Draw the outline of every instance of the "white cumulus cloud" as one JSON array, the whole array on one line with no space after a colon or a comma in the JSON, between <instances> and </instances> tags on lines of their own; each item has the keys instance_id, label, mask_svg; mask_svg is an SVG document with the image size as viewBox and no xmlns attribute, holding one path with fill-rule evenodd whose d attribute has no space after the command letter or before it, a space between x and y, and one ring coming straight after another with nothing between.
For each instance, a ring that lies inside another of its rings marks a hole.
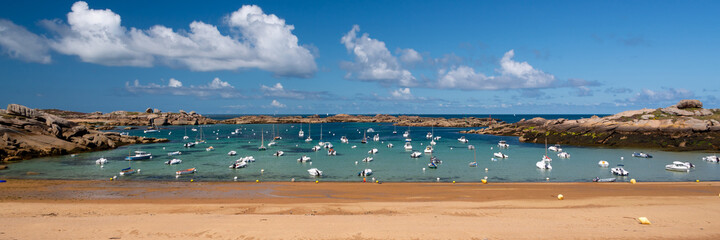
<instances>
[{"instance_id":1,"label":"white cumulus cloud","mask_svg":"<svg viewBox=\"0 0 720 240\"><path fill-rule=\"evenodd\" d=\"M399 59L404 63L408 64L412 64L420 62L423 60L422 56L416 51L413 49L398 49L400 50L396 51L400 53L400 57Z\"/></svg>"},{"instance_id":2,"label":"white cumulus cloud","mask_svg":"<svg viewBox=\"0 0 720 240\"><path fill-rule=\"evenodd\" d=\"M354 55L354 62L347 62L343 63L343 68L347 70L346 78L377 82L386 85L413 86L417 84L415 78L410 71L403 68L398 62L397 57L393 56L387 48L384 42L369 37L369 34L365 33L361 36L356 36L360 29L358 25L354 25L352 29L345 35L341 39L341 43L343 43L348 51Z\"/></svg>"},{"instance_id":3,"label":"white cumulus cloud","mask_svg":"<svg viewBox=\"0 0 720 240\"><path fill-rule=\"evenodd\" d=\"M8 20L0 19L0 52L14 58L29 62L46 63L51 63L51 57L48 52L47 44L45 39L27 30L26 28L19 26Z\"/></svg>"},{"instance_id":4,"label":"white cumulus cloud","mask_svg":"<svg viewBox=\"0 0 720 240\"><path fill-rule=\"evenodd\" d=\"M513 60L514 54L514 50L510 50L504 54L500 61L500 68L495 71L500 75L494 76L486 76L485 74L476 72L473 68L463 65L453 68L448 71L440 70L439 73L438 87L443 88L453 88L469 90L487 90L510 89L541 88L551 87L556 81L555 77L540 70L536 69L526 62L518 62Z\"/></svg>"},{"instance_id":5,"label":"white cumulus cloud","mask_svg":"<svg viewBox=\"0 0 720 240\"><path fill-rule=\"evenodd\" d=\"M401 88L393 91L391 93L392 98L400 100L410 100L415 99L409 88Z\"/></svg>"},{"instance_id":6,"label":"white cumulus cloud","mask_svg":"<svg viewBox=\"0 0 720 240\"><path fill-rule=\"evenodd\" d=\"M284 20L273 14L265 14L260 7L253 5L245 5L225 18L225 22L236 35L226 35L220 32L217 26L198 21L191 22L188 30L176 30L160 25L156 25L146 30L132 28L128 29L121 25L121 16L109 9L99 10L90 8L86 2L80 1L73 4L70 12L67 16L67 25L58 20L52 21L44 21L45 25L57 33L57 38L52 40L50 46L58 52L69 55L77 55L82 61L111 66L140 66L147 67L159 64L183 67L196 71L234 70L255 68L272 72L278 76L311 77L317 69L313 56L307 48L298 45L298 39L292 32L295 26L286 24Z\"/></svg>"},{"instance_id":7,"label":"white cumulus cloud","mask_svg":"<svg viewBox=\"0 0 720 240\"><path fill-rule=\"evenodd\" d=\"M279 98L292 99L297 99L301 100L306 99L324 99L329 98L333 95L325 91L321 92L302 91L285 89L281 83L277 83L272 86L261 85L260 90L266 96Z\"/></svg>"},{"instance_id":8,"label":"white cumulus cloud","mask_svg":"<svg viewBox=\"0 0 720 240\"><path fill-rule=\"evenodd\" d=\"M230 84L217 78L215 78L210 82L204 85L197 85L183 86L183 83L177 79L171 78L167 85L163 85L152 83L144 85L140 84L139 80L135 80L132 84L130 82L126 82L125 89L129 92L138 94L138 93L174 95L181 96L194 96L202 98L211 98L215 97L224 98L241 98L243 97L238 90L237 90Z\"/></svg>"},{"instance_id":9,"label":"white cumulus cloud","mask_svg":"<svg viewBox=\"0 0 720 240\"><path fill-rule=\"evenodd\" d=\"M276 100L272 100L271 104L270 105L271 107L280 108L285 108L286 106L287 105L283 104Z\"/></svg>"}]
</instances>

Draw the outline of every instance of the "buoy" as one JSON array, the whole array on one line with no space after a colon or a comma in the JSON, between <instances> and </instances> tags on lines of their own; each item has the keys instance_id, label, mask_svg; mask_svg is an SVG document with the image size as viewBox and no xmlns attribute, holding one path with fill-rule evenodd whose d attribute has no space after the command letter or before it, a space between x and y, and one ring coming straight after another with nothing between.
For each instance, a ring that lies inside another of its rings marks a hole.
<instances>
[{"instance_id":1,"label":"buoy","mask_svg":"<svg viewBox=\"0 0 720 240\"><path fill-rule=\"evenodd\" d=\"M423 173L426 169L427 168L422 168Z\"/></svg>"},{"instance_id":2,"label":"buoy","mask_svg":"<svg viewBox=\"0 0 720 240\"><path fill-rule=\"evenodd\" d=\"M454 184L457 182L455 181L451 182Z\"/></svg>"},{"instance_id":3,"label":"buoy","mask_svg":"<svg viewBox=\"0 0 720 240\"><path fill-rule=\"evenodd\" d=\"M176 179L180 178L179 177L179 175L176 175Z\"/></svg>"},{"instance_id":4,"label":"buoy","mask_svg":"<svg viewBox=\"0 0 720 240\"><path fill-rule=\"evenodd\" d=\"M259 183L259 181L260 180L256 179L256 183Z\"/></svg>"},{"instance_id":5,"label":"buoy","mask_svg":"<svg viewBox=\"0 0 720 240\"><path fill-rule=\"evenodd\" d=\"M237 181L238 177L236 176L232 179L235 181Z\"/></svg>"},{"instance_id":6,"label":"buoy","mask_svg":"<svg viewBox=\"0 0 720 240\"><path fill-rule=\"evenodd\" d=\"M488 170L488 168L485 168L486 173Z\"/></svg>"},{"instance_id":7,"label":"buoy","mask_svg":"<svg viewBox=\"0 0 720 240\"><path fill-rule=\"evenodd\" d=\"M112 181L113 179L111 176L110 180Z\"/></svg>"},{"instance_id":8,"label":"buoy","mask_svg":"<svg viewBox=\"0 0 720 240\"><path fill-rule=\"evenodd\" d=\"M562 194L558 194L557 197L558 200L564 200L564 196Z\"/></svg>"},{"instance_id":9,"label":"buoy","mask_svg":"<svg viewBox=\"0 0 720 240\"><path fill-rule=\"evenodd\" d=\"M436 177L436 181L439 182L440 180L439 176L437 179Z\"/></svg>"},{"instance_id":10,"label":"buoy","mask_svg":"<svg viewBox=\"0 0 720 240\"><path fill-rule=\"evenodd\" d=\"M630 182L631 184L635 184L636 182L636 180L635 179L631 179Z\"/></svg>"},{"instance_id":11,"label":"buoy","mask_svg":"<svg viewBox=\"0 0 720 240\"><path fill-rule=\"evenodd\" d=\"M261 173L264 173L264 169L261 169Z\"/></svg>"},{"instance_id":12,"label":"buoy","mask_svg":"<svg viewBox=\"0 0 720 240\"><path fill-rule=\"evenodd\" d=\"M546 177L546 181L549 181L549 177Z\"/></svg>"},{"instance_id":13,"label":"buoy","mask_svg":"<svg viewBox=\"0 0 720 240\"><path fill-rule=\"evenodd\" d=\"M487 184L487 180L486 179L482 179L481 181L483 184Z\"/></svg>"},{"instance_id":14,"label":"buoy","mask_svg":"<svg viewBox=\"0 0 720 240\"><path fill-rule=\"evenodd\" d=\"M624 157L619 158L622 160L624 160Z\"/></svg>"},{"instance_id":15,"label":"buoy","mask_svg":"<svg viewBox=\"0 0 720 240\"><path fill-rule=\"evenodd\" d=\"M637 219L641 224L645 225L649 225L652 223L645 217L638 217Z\"/></svg>"},{"instance_id":16,"label":"buoy","mask_svg":"<svg viewBox=\"0 0 720 240\"><path fill-rule=\"evenodd\" d=\"M377 180L374 182L379 184L379 180Z\"/></svg>"},{"instance_id":17,"label":"buoy","mask_svg":"<svg viewBox=\"0 0 720 240\"><path fill-rule=\"evenodd\" d=\"M700 182L700 180L696 180L696 182Z\"/></svg>"},{"instance_id":18,"label":"buoy","mask_svg":"<svg viewBox=\"0 0 720 240\"><path fill-rule=\"evenodd\" d=\"M366 178L364 176L363 181L364 184L366 182Z\"/></svg>"},{"instance_id":19,"label":"buoy","mask_svg":"<svg viewBox=\"0 0 720 240\"><path fill-rule=\"evenodd\" d=\"M295 182L295 178L293 178L292 177L291 182Z\"/></svg>"},{"instance_id":20,"label":"buoy","mask_svg":"<svg viewBox=\"0 0 720 240\"><path fill-rule=\"evenodd\" d=\"M317 179L315 182L316 184L320 182L318 181Z\"/></svg>"},{"instance_id":21,"label":"buoy","mask_svg":"<svg viewBox=\"0 0 720 240\"><path fill-rule=\"evenodd\" d=\"M373 176L372 181L376 181L375 176L374 178Z\"/></svg>"},{"instance_id":22,"label":"buoy","mask_svg":"<svg viewBox=\"0 0 720 240\"><path fill-rule=\"evenodd\" d=\"M359 164L358 163L358 161L355 161L355 165Z\"/></svg>"},{"instance_id":23,"label":"buoy","mask_svg":"<svg viewBox=\"0 0 720 240\"><path fill-rule=\"evenodd\" d=\"M194 182L194 179L191 179L190 182Z\"/></svg>"}]
</instances>

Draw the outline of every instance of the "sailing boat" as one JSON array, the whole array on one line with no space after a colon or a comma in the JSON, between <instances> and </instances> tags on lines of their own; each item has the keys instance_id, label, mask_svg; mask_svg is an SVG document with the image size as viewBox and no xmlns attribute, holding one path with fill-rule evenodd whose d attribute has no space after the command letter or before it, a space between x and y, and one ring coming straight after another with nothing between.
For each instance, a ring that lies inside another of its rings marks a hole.
<instances>
[{"instance_id":1,"label":"sailing boat","mask_svg":"<svg viewBox=\"0 0 720 240\"><path fill-rule=\"evenodd\" d=\"M391 133L396 134L397 134L397 129L396 131L397 126L395 124L394 127L394 131Z\"/></svg>"},{"instance_id":2,"label":"sailing boat","mask_svg":"<svg viewBox=\"0 0 720 240\"><path fill-rule=\"evenodd\" d=\"M319 146L323 146L325 145L322 139L323 135L322 124L321 122L321 129L320 140L318 144Z\"/></svg>"},{"instance_id":3,"label":"sailing boat","mask_svg":"<svg viewBox=\"0 0 720 240\"><path fill-rule=\"evenodd\" d=\"M545 169L549 170L553 168L552 167L549 163L553 160L547 156L547 139L546 137L545 142L546 147L545 150L546 152L542 159L542 160L537 162L536 165L537 168L545 170Z\"/></svg>"},{"instance_id":4,"label":"sailing boat","mask_svg":"<svg viewBox=\"0 0 720 240\"><path fill-rule=\"evenodd\" d=\"M185 134L183 138L183 140L186 140L190 138L187 136L187 126L185 126Z\"/></svg>"},{"instance_id":5,"label":"sailing boat","mask_svg":"<svg viewBox=\"0 0 720 240\"><path fill-rule=\"evenodd\" d=\"M476 152L474 148L473 149L474 157L474 161L470 163L469 162L469 167L477 167L478 163L477 165L476 156Z\"/></svg>"},{"instance_id":6,"label":"sailing boat","mask_svg":"<svg viewBox=\"0 0 720 240\"><path fill-rule=\"evenodd\" d=\"M159 131L157 127L154 123L154 120L150 128L146 130L144 130L144 133L155 133L159 132Z\"/></svg>"},{"instance_id":7,"label":"sailing boat","mask_svg":"<svg viewBox=\"0 0 720 240\"><path fill-rule=\"evenodd\" d=\"M433 138L434 134L434 124L431 128L431 130L430 137L428 137L432 139L431 140L430 144L434 146L435 144L436 146L435 138Z\"/></svg>"},{"instance_id":8,"label":"sailing boat","mask_svg":"<svg viewBox=\"0 0 720 240\"><path fill-rule=\"evenodd\" d=\"M262 151L267 150L267 149L264 144L264 130L261 130L261 146L257 149L260 151Z\"/></svg>"},{"instance_id":9,"label":"sailing boat","mask_svg":"<svg viewBox=\"0 0 720 240\"><path fill-rule=\"evenodd\" d=\"M362 140L361 141L362 144L366 144L367 143L367 139L366 134L367 131L364 131L364 135Z\"/></svg>"},{"instance_id":10,"label":"sailing boat","mask_svg":"<svg viewBox=\"0 0 720 240\"><path fill-rule=\"evenodd\" d=\"M276 145L275 139L277 138L274 138L269 142L268 147ZM272 127L272 135L275 136L275 124L273 124Z\"/></svg>"},{"instance_id":11,"label":"sailing boat","mask_svg":"<svg viewBox=\"0 0 720 240\"><path fill-rule=\"evenodd\" d=\"M432 126L432 132L428 132L426 135L427 140L428 139L432 139L434 134L434 126Z\"/></svg>"},{"instance_id":12,"label":"sailing boat","mask_svg":"<svg viewBox=\"0 0 720 240\"><path fill-rule=\"evenodd\" d=\"M313 139L311 137L311 125L309 122L308 129L309 129L308 138L304 140L307 142L311 142Z\"/></svg>"},{"instance_id":13,"label":"sailing boat","mask_svg":"<svg viewBox=\"0 0 720 240\"><path fill-rule=\"evenodd\" d=\"M409 136L410 125L409 127L408 125L408 130L404 132L403 136L404 138L408 138Z\"/></svg>"},{"instance_id":14,"label":"sailing boat","mask_svg":"<svg viewBox=\"0 0 720 240\"><path fill-rule=\"evenodd\" d=\"M198 137L196 137L196 141L195 144L205 143L203 142L205 142L203 133L202 128L202 126L200 126L200 129L198 133Z\"/></svg>"},{"instance_id":15,"label":"sailing boat","mask_svg":"<svg viewBox=\"0 0 720 240\"><path fill-rule=\"evenodd\" d=\"M302 129L302 122L300 125L300 129L298 133L298 137L301 138L305 137L304 136L304 131Z\"/></svg>"},{"instance_id":16,"label":"sailing boat","mask_svg":"<svg viewBox=\"0 0 720 240\"><path fill-rule=\"evenodd\" d=\"M283 138L280 136L279 135L280 130L278 126L278 130L279 131L275 132L275 124L273 124L273 128L274 136L273 140L280 140Z\"/></svg>"}]
</instances>

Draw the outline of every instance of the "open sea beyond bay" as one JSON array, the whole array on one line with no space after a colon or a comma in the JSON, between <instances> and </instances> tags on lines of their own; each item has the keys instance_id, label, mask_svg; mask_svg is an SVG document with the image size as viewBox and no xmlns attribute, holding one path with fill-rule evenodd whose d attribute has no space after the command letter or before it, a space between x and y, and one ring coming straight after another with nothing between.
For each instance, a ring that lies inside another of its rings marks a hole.
<instances>
[{"instance_id":1,"label":"open sea beyond bay","mask_svg":"<svg viewBox=\"0 0 720 240\"><path fill-rule=\"evenodd\" d=\"M550 151L552 170L539 170L535 165L546 152L546 145L519 142L517 137L510 137L457 133L465 128L396 127L389 123L325 123L311 125L287 124L210 125L204 126L165 126L157 133L143 133L142 129L126 131L131 135L165 138L172 140L167 143L126 146L113 150L34 159L11 164L9 169L0 172L0 177L30 179L86 179L105 180L117 176L117 180L204 181L244 181L316 181L361 181L358 172L368 168L374 172L368 179L396 182L424 182L439 181L478 182L485 178L493 182L586 182L596 177L614 178L609 169L598 166L600 160L609 161L610 168L622 163L630 173L628 177L617 177L617 181L671 181L720 180L720 164L702 161L702 157L716 153L692 152L671 152L649 149L561 146L571 157L567 159L558 158L557 153ZM410 158L411 151L403 149L405 138L401 135L409 129L413 151L423 151L431 141L425 137L429 131L440 137L432 155L443 161L436 169L429 169L430 155L425 153L419 158ZM674 161L690 162L696 166L689 172L672 172L664 169ZM321 139L321 124L323 141L333 143L337 156L328 156L326 148L316 152L311 150ZM125 156L137 150L152 153L153 159L136 161L124 161ZM241 169L231 169L227 167L243 156L253 156L256 161ZM283 138L265 151L258 151L263 134L265 147L275 135ZM201 130L207 141L190 148L183 147L183 143L196 140ZM509 123L535 116L493 115ZM142 170L137 175L119 176L120 170L128 167ZM196 167L198 173L176 177L175 171ZM592 115L540 115L547 118L561 117L575 119ZM323 177L312 177L307 172L312 167L323 171ZM631 156L634 151L652 154L653 158L636 158ZM507 155L506 159L491 160L493 153L500 151ZM182 159L181 164L167 166L164 162L174 158ZM366 133L368 144L362 144L361 140L367 128L373 128L376 132ZM296 160L305 154L313 161L302 164ZM110 161L103 165L96 165L95 161L103 156ZM508 149L498 149L500 139L511 145ZM456 139L464 135L470 143L461 143ZM348 144L340 143L341 135L350 139ZM278 157L272 155L280 149L286 154ZM361 161L368 156L375 158L371 163ZM305 133L304 139L297 136L301 127ZM376 147L380 151L374 155L367 152ZM182 155L170 156L166 153L180 151ZM237 151L237 156L228 156L229 151ZM379 141L372 141L374 134L379 134ZM305 142L309 134L313 137L313 142ZM477 167L470 167L469 163L477 160ZM475 151L469 149L467 145L474 145ZM387 148L388 143L392 143L395 147ZM189 136L189 140L183 140L183 136ZM489 117L486 115L478 115L474 117ZM214 150L206 151L211 145Z\"/></svg>"}]
</instances>

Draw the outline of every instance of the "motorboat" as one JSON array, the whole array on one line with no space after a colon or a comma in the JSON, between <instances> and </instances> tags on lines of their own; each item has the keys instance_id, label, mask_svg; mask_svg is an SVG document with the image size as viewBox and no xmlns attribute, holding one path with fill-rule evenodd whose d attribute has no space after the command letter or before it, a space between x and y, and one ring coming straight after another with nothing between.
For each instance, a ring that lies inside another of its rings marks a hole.
<instances>
[{"instance_id":1,"label":"motorboat","mask_svg":"<svg viewBox=\"0 0 720 240\"><path fill-rule=\"evenodd\" d=\"M137 160L141 160L152 159L152 155L151 153L147 153L143 151L135 151L135 155L128 156L124 159L130 161Z\"/></svg>"},{"instance_id":2,"label":"motorboat","mask_svg":"<svg viewBox=\"0 0 720 240\"><path fill-rule=\"evenodd\" d=\"M334 146L333 144L329 142L324 142L326 143L322 146L325 148L333 148Z\"/></svg>"},{"instance_id":3,"label":"motorboat","mask_svg":"<svg viewBox=\"0 0 720 240\"><path fill-rule=\"evenodd\" d=\"M432 169L436 169L438 165L432 162L431 162L429 163L428 164L428 168Z\"/></svg>"},{"instance_id":4,"label":"motorboat","mask_svg":"<svg viewBox=\"0 0 720 240\"><path fill-rule=\"evenodd\" d=\"M313 146L311 150L314 151L318 151L322 148L319 146Z\"/></svg>"},{"instance_id":5,"label":"motorboat","mask_svg":"<svg viewBox=\"0 0 720 240\"><path fill-rule=\"evenodd\" d=\"M179 159L172 159L167 161L164 163L168 165L180 164L183 161Z\"/></svg>"},{"instance_id":6,"label":"motorboat","mask_svg":"<svg viewBox=\"0 0 720 240\"><path fill-rule=\"evenodd\" d=\"M542 159L543 160L541 161L552 162L552 159L546 155L544 155Z\"/></svg>"},{"instance_id":7,"label":"motorboat","mask_svg":"<svg viewBox=\"0 0 720 240\"><path fill-rule=\"evenodd\" d=\"M422 153L417 151L413 152L412 152L410 156L412 158L417 158L421 157Z\"/></svg>"},{"instance_id":8,"label":"motorboat","mask_svg":"<svg viewBox=\"0 0 720 240\"><path fill-rule=\"evenodd\" d=\"M170 156L180 155L183 153L179 151L173 151L175 152L171 152L166 155Z\"/></svg>"},{"instance_id":9,"label":"motorboat","mask_svg":"<svg viewBox=\"0 0 720 240\"><path fill-rule=\"evenodd\" d=\"M536 167L540 169L547 170L551 170L552 168L552 167L549 162L541 160L536 163Z\"/></svg>"},{"instance_id":10,"label":"motorboat","mask_svg":"<svg viewBox=\"0 0 720 240\"><path fill-rule=\"evenodd\" d=\"M470 162L469 165L469 167L477 167L478 166L477 162L473 161L475 162Z\"/></svg>"},{"instance_id":11,"label":"motorboat","mask_svg":"<svg viewBox=\"0 0 720 240\"><path fill-rule=\"evenodd\" d=\"M313 176L322 176L323 173L324 172L316 168L312 168L307 170L310 175Z\"/></svg>"},{"instance_id":12,"label":"motorboat","mask_svg":"<svg viewBox=\"0 0 720 240\"><path fill-rule=\"evenodd\" d=\"M215 147L211 146L207 148L206 147L206 151L212 151L215 149L213 148Z\"/></svg>"},{"instance_id":13,"label":"motorboat","mask_svg":"<svg viewBox=\"0 0 720 240\"><path fill-rule=\"evenodd\" d=\"M378 153L378 149L376 148L371 149L369 152L368 150L368 154L374 154Z\"/></svg>"},{"instance_id":14,"label":"motorboat","mask_svg":"<svg viewBox=\"0 0 720 240\"><path fill-rule=\"evenodd\" d=\"M468 149L470 150L474 150L475 148L475 146L473 145L468 145Z\"/></svg>"},{"instance_id":15,"label":"motorboat","mask_svg":"<svg viewBox=\"0 0 720 240\"><path fill-rule=\"evenodd\" d=\"M188 140L189 138L189 136L183 136L183 140Z\"/></svg>"},{"instance_id":16,"label":"motorboat","mask_svg":"<svg viewBox=\"0 0 720 240\"><path fill-rule=\"evenodd\" d=\"M509 148L509 144L506 144L508 143L504 140L500 140L498 144L498 147L503 148Z\"/></svg>"},{"instance_id":17,"label":"motorboat","mask_svg":"<svg viewBox=\"0 0 720 240\"><path fill-rule=\"evenodd\" d=\"M425 151L424 149L424 153L425 153L429 154L434 152L434 150L432 146L426 146Z\"/></svg>"},{"instance_id":18,"label":"motorboat","mask_svg":"<svg viewBox=\"0 0 720 240\"><path fill-rule=\"evenodd\" d=\"M393 134L397 134L396 126L397 127L395 124L394 129L392 133Z\"/></svg>"},{"instance_id":19,"label":"motorboat","mask_svg":"<svg viewBox=\"0 0 720 240\"><path fill-rule=\"evenodd\" d=\"M470 141L464 137L466 136L462 136L456 140L460 141L459 142L463 143L467 143Z\"/></svg>"},{"instance_id":20,"label":"motorboat","mask_svg":"<svg viewBox=\"0 0 720 240\"><path fill-rule=\"evenodd\" d=\"M430 161L433 163L438 164L442 164L442 161L440 159L435 156L431 156Z\"/></svg>"},{"instance_id":21,"label":"motorboat","mask_svg":"<svg viewBox=\"0 0 720 240\"><path fill-rule=\"evenodd\" d=\"M430 145L432 145L433 146L437 144L435 141L436 140L431 140Z\"/></svg>"},{"instance_id":22,"label":"motorboat","mask_svg":"<svg viewBox=\"0 0 720 240\"><path fill-rule=\"evenodd\" d=\"M283 156L284 154L284 152L279 150L280 151L275 151L277 152L272 155L276 156L279 157L279 156Z\"/></svg>"},{"instance_id":23,"label":"motorboat","mask_svg":"<svg viewBox=\"0 0 720 240\"><path fill-rule=\"evenodd\" d=\"M609 164L608 162L604 160L600 160L598 163L599 166L605 168L606 168L610 165Z\"/></svg>"},{"instance_id":24,"label":"motorboat","mask_svg":"<svg viewBox=\"0 0 720 240\"><path fill-rule=\"evenodd\" d=\"M184 146L186 148L194 147L196 144L193 142L187 142L189 143L185 143Z\"/></svg>"},{"instance_id":25,"label":"motorboat","mask_svg":"<svg viewBox=\"0 0 720 240\"><path fill-rule=\"evenodd\" d=\"M556 145L548 147L548 150L558 152L562 152L562 149L559 144L556 144Z\"/></svg>"},{"instance_id":26,"label":"motorboat","mask_svg":"<svg viewBox=\"0 0 720 240\"><path fill-rule=\"evenodd\" d=\"M248 165L248 163L244 161L238 160L237 161L229 166L229 168L235 169L244 168Z\"/></svg>"},{"instance_id":27,"label":"motorboat","mask_svg":"<svg viewBox=\"0 0 720 240\"><path fill-rule=\"evenodd\" d=\"M720 162L720 158L716 155L709 155L711 156L707 156L702 158L704 161L717 163Z\"/></svg>"},{"instance_id":28,"label":"motorboat","mask_svg":"<svg viewBox=\"0 0 720 240\"><path fill-rule=\"evenodd\" d=\"M269 147L273 146L277 144L277 141L276 143L273 139L271 142L269 142L267 146Z\"/></svg>"},{"instance_id":29,"label":"motorboat","mask_svg":"<svg viewBox=\"0 0 720 240\"><path fill-rule=\"evenodd\" d=\"M502 152L499 152L495 153L492 155L498 158L508 158L508 155L502 153Z\"/></svg>"},{"instance_id":30,"label":"motorboat","mask_svg":"<svg viewBox=\"0 0 720 240\"><path fill-rule=\"evenodd\" d=\"M365 158L361 161L364 162L370 162L374 160L374 158L370 156L369 156Z\"/></svg>"},{"instance_id":31,"label":"motorboat","mask_svg":"<svg viewBox=\"0 0 720 240\"><path fill-rule=\"evenodd\" d=\"M391 143L388 143L387 146L388 148L392 148L395 146Z\"/></svg>"},{"instance_id":32,"label":"motorboat","mask_svg":"<svg viewBox=\"0 0 720 240\"><path fill-rule=\"evenodd\" d=\"M358 176L363 176L363 177L372 175L372 170L370 169L365 169L361 171L358 174Z\"/></svg>"},{"instance_id":33,"label":"motorboat","mask_svg":"<svg viewBox=\"0 0 720 240\"><path fill-rule=\"evenodd\" d=\"M120 135L123 136L129 136L129 132L121 132Z\"/></svg>"},{"instance_id":34,"label":"motorboat","mask_svg":"<svg viewBox=\"0 0 720 240\"><path fill-rule=\"evenodd\" d=\"M593 182L614 182L618 179L616 178L602 178L602 179L598 177L594 178L596 179L592 179Z\"/></svg>"},{"instance_id":35,"label":"motorboat","mask_svg":"<svg viewBox=\"0 0 720 240\"><path fill-rule=\"evenodd\" d=\"M570 158L570 154L566 152L561 152L556 155L560 158Z\"/></svg>"},{"instance_id":36,"label":"motorboat","mask_svg":"<svg viewBox=\"0 0 720 240\"><path fill-rule=\"evenodd\" d=\"M623 164L619 164L615 167L610 169L610 172L615 175L623 176L627 176L629 175L629 171L628 171L623 168L624 166Z\"/></svg>"},{"instance_id":37,"label":"motorboat","mask_svg":"<svg viewBox=\"0 0 720 240\"><path fill-rule=\"evenodd\" d=\"M373 141L379 141L380 139L379 134L375 134L373 137Z\"/></svg>"},{"instance_id":38,"label":"motorboat","mask_svg":"<svg viewBox=\"0 0 720 240\"><path fill-rule=\"evenodd\" d=\"M443 137L439 136L436 136L432 139L438 141Z\"/></svg>"},{"instance_id":39,"label":"motorboat","mask_svg":"<svg viewBox=\"0 0 720 240\"><path fill-rule=\"evenodd\" d=\"M408 138L409 136L409 131L405 131L403 134L404 139L405 138Z\"/></svg>"},{"instance_id":40,"label":"motorboat","mask_svg":"<svg viewBox=\"0 0 720 240\"><path fill-rule=\"evenodd\" d=\"M101 164L100 165L108 163L108 160L106 158L102 157L98 159L97 159L95 163L97 164Z\"/></svg>"},{"instance_id":41,"label":"motorboat","mask_svg":"<svg viewBox=\"0 0 720 240\"><path fill-rule=\"evenodd\" d=\"M119 173L119 175L124 176L131 175L136 173L140 171L138 170L140 169L136 170L130 167L122 169Z\"/></svg>"},{"instance_id":42,"label":"motorboat","mask_svg":"<svg viewBox=\"0 0 720 240\"><path fill-rule=\"evenodd\" d=\"M643 152L635 152L631 155L634 157L641 158L652 158L652 156Z\"/></svg>"},{"instance_id":43,"label":"motorboat","mask_svg":"<svg viewBox=\"0 0 720 240\"><path fill-rule=\"evenodd\" d=\"M238 153L235 151L231 151L227 153L229 154L227 155L232 156L234 156Z\"/></svg>"},{"instance_id":44,"label":"motorboat","mask_svg":"<svg viewBox=\"0 0 720 240\"><path fill-rule=\"evenodd\" d=\"M156 129L148 129L143 131L145 133L157 133L160 131Z\"/></svg>"},{"instance_id":45,"label":"motorboat","mask_svg":"<svg viewBox=\"0 0 720 240\"><path fill-rule=\"evenodd\" d=\"M196 168L191 168L187 169L178 171L176 171L176 175L181 175L192 174L196 172L197 172Z\"/></svg>"},{"instance_id":46,"label":"motorboat","mask_svg":"<svg viewBox=\"0 0 720 240\"><path fill-rule=\"evenodd\" d=\"M376 131L372 128L369 128L365 131L368 133L373 133Z\"/></svg>"},{"instance_id":47,"label":"motorboat","mask_svg":"<svg viewBox=\"0 0 720 240\"><path fill-rule=\"evenodd\" d=\"M240 159L237 160L239 161L250 162L254 162L256 161L253 156L246 156Z\"/></svg>"},{"instance_id":48,"label":"motorboat","mask_svg":"<svg viewBox=\"0 0 720 240\"><path fill-rule=\"evenodd\" d=\"M349 143L349 141L346 136L342 136L340 139L341 143Z\"/></svg>"},{"instance_id":49,"label":"motorboat","mask_svg":"<svg viewBox=\"0 0 720 240\"><path fill-rule=\"evenodd\" d=\"M358 148L356 147L358 146L354 145L350 147L352 148L350 149L353 149Z\"/></svg>"},{"instance_id":50,"label":"motorboat","mask_svg":"<svg viewBox=\"0 0 720 240\"><path fill-rule=\"evenodd\" d=\"M192 128L191 131L195 132L199 131L195 128Z\"/></svg>"},{"instance_id":51,"label":"motorboat","mask_svg":"<svg viewBox=\"0 0 720 240\"><path fill-rule=\"evenodd\" d=\"M665 169L669 171L688 172L691 170L689 169L695 165L690 164L692 163L686 162L674 161L673 163L665 166Z\"/></svg>"},{"instance_id":52,"label":"motorboat","mask_svg":"<svg viewBox=\"0 0 720 240\"><path fill-rule=\"evenodd\" d=\"M329 157L330 156L334 156L338 154L337 153L333 148L330 148L327 153Z\"/></svg>"},{"instance_id":53,"label":"motorboat","mask_svg":"<svg viewBox=\"0 0 720 240\"><path fill-rule=\"evenodd\" d=\"M305 137L304 136L304 131L302 129L302 122L300 125L300 129L298 133L298 137L301 138Z\"/></svg>"},{"instance_id":54,"label":"motorboat","mask_svg":"<svg viewBox=\"0 0 720 240\"><path fill-rule=\"evenodd\" d=\"M310 162L311 160L311 158L305 155L304 155L298 159L296 160L299 162Z\"/></svg>"},{"instance_id":55,"label":"motorboat","mask_svg":"<svg viewBox=\"0 0 720 240\"><path fill-rule=\"evenodd\" d=\"M428 139L431 139L433 137L433 133L429 132L426 134L426 138Z\"/></svg>"},{"instance_id":56,"label":"motorboat","mask_svg":"<svg viewBox=\"0 0 720 240\"><path fill-rule=\"evenodd\" d=\"M406 142L404 145L404 149L407 150L412 150L412 146L410 142Z\"/></svg>"}]
</instances>

